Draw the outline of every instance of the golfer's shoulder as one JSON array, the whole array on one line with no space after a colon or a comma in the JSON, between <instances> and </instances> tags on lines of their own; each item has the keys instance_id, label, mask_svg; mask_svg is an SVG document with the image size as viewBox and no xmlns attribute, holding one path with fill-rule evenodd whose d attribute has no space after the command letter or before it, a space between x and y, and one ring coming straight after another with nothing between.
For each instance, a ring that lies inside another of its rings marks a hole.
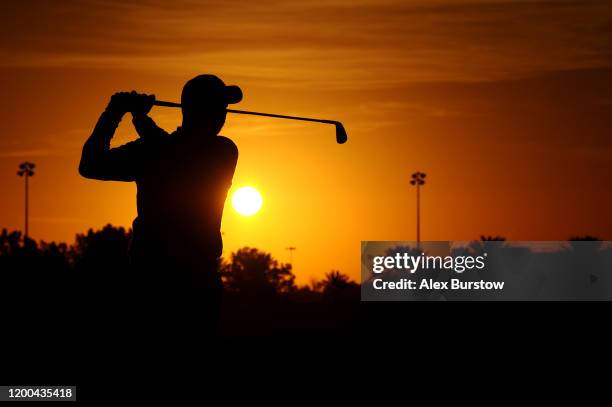
<instances>
[{"instance_id":1,"label":"golfer's shoulder","mask_svg":"<svg viewBox=\"0 0 612 407\"><path fill-rule=\"evenodd\" d=\"M224 154L237 157L238 155L238 149L235 143L230 139L224 136L218 135L220 136L215 137L215 143L218 149Z\"/></svg>"}]
</instances>

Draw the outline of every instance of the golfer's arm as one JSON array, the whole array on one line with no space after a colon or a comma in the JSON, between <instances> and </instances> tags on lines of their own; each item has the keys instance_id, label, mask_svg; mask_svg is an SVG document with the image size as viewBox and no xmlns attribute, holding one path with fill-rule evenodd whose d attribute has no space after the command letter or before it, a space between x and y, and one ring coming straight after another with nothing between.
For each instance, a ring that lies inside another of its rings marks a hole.
<instances>
[{"instance_id":1,"label":"golfer's arm","mask_svg":"<svg viewBox=\"0 0 612 407\"><path fill-rule=\"evenodd\" d=\"M159 138L165 137L169 135L167 132L158 126L156 124L148 115L144 114L134 114L132 121L135 128L139 136L144 139Z\"/></svg>"},{"instance_id":2,"label":"golfer's arm","mask_svg":"<svg viewBox=\"0 0 612 407\"><path fill-rule=\"evenodd\" d=\"M129 170L129 156L125 148L111 149L110 142L122 118L122 115L106 110L100 117L91 135L85 143L83 147L81 159L79 167L79 173L86 178L101 180L132 181L133 177Z\"/></svg>"}]
</instances>

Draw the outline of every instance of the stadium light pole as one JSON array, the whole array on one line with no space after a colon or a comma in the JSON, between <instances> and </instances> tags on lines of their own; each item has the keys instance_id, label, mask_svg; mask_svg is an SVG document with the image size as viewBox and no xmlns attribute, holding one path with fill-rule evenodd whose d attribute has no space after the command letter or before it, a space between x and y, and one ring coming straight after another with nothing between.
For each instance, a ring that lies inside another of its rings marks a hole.
<instances>
[{"instance_id":1,"label":"stadium light pole","mask_svg":"<svg viewBox=\"0 0 612 407\"><path fill-rule=\"evenodd\" d=\"M426 174L421 172L416 172L412 174L412 178L410 182L411 185L416 186L417 195L416 200L416 227L417 247L418 251L420 247L420 187L425 184Z\"/></svg>"},{"instance_id":2,"label":"stadium light pole","mask_svg":"<svg viewBox=\"0 0 612 407\"><path fill-rule=\"evenodd\" d=\"M290 264L293 269L293 253L296 249L296 247L290 246L291 247L287 247L286 250L289 251L290 260Z\"/></svg>"},{"instance_id":3,"label":"stadium light pole","mask_svg":"<svg viewBox=\"0 0 612 407\"><path fill-rule=\"evenodd\" d=\"M29 177L33 176L34 172L35 164L26 161L19 165L19 170L17 173L18 176L25 178L25 221L24 240L24 244L25 244L29 236Z\"/></svg>"}]
</instances>

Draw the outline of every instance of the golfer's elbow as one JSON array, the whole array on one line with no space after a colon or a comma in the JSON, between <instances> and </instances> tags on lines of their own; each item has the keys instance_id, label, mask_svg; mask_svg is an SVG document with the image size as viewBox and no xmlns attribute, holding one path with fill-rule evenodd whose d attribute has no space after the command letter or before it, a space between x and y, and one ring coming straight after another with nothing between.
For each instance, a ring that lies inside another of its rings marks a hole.
<instances>
[{"instance_id":1,"label":"golfer's elbow","mask_svg":"<svg viewBox=\"0 0 612 407\"><path fill-rule=\"evenodd\" d=\"M85 178L91 179L95 179L96 177L96 172L94 167L85 161L85 160L81 159L78 170L80 175Z\"/></svg>"},{"instance_id":2,"label":"golfer's elbow","mask_svg":"<svg viewBox=\"0 0 612 407\"><path fill-rule=\"evenodd\" d=\"M100 140L92 135L88 140L84 143L78 170L80 175L89 179L99 179L102 171L102 164L106 153L104 145Z\"/></svg>"},{"instance_id":3,"label":"golfer's elbow","mask_svg":"<svg viewBox=\"0 0 612 407\"><path fill-rule=\"evenodd\" d=\"M100 160L96 159L88 154L84 151L81 157L78 169L80 175L85 178L90 179L102 179L102 169L100 164Z\"/></svg>"}]
</instances>

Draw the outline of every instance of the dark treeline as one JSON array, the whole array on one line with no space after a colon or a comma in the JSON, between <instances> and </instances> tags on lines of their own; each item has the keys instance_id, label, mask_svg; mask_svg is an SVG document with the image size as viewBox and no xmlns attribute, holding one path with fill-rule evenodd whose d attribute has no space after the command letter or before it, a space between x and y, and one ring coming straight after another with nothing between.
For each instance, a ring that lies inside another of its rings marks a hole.
<instances>
[{"instance_id":1,"label":"dark treeline","mask_svg":"<svg viewBox=\"0 0 612 407\"><path fill-rule=\"evenodd\" d=\"M133 290L139 288L129 285L130 271L128 253L132 230L108 225L100 230L91 230L77 235L74 244L38 242L28 239L24 240L21 232L3 230L0 234L0 288L5 309L17 318L20 310L22 322L43 316L49 323L62 315L74 319L85 319L85 323L96 325L92 320L104 313L105 309L112 310L114 299L128 287ZM269 254L254 248L244 247L222 260L220 270L226 288L219 333L228 335L339 332L349 332L355 328L360 296L360 286L338 271L328 271L323 279L306 286L298 286L290 264L280 263Z\"/></svg>"},{"instance_id":2,"label":"dark treeline","mask_svg":"<svg viewBox=\"0 0 612 407\"><path fill-rule=\"evenodd\" d=\"M114 316L123 314L121 300L127 297L136 297L144 288L132 278L127 255L132 231L108 225L101 229L77 235L74 244L38 242L30 239L24 240L21 232L3 230L0 234L0 305L12 318L12 326L17 329L21 326L40 332L66 324L77 330L85 323L93 330L102 325L106 330L113 329ZM360 286L338 271L328 271L323 279L306 286L298 286L290 264L280 263L270 254L254 248L244 247L222 260L220 268L225 287L225 293L219 333L227 335L350 333L358 329L360 314ZM471 250L481 251L486 247L506 241L503 236L481 236L480 241L472 241ZM597 241L594 236L574 236L568 243L574 252L581 249L580 241ZM491 265L487 273L492 274L495 268ZM506 248L510 253L518 249Z\"/></svg>"}]
</instances>

